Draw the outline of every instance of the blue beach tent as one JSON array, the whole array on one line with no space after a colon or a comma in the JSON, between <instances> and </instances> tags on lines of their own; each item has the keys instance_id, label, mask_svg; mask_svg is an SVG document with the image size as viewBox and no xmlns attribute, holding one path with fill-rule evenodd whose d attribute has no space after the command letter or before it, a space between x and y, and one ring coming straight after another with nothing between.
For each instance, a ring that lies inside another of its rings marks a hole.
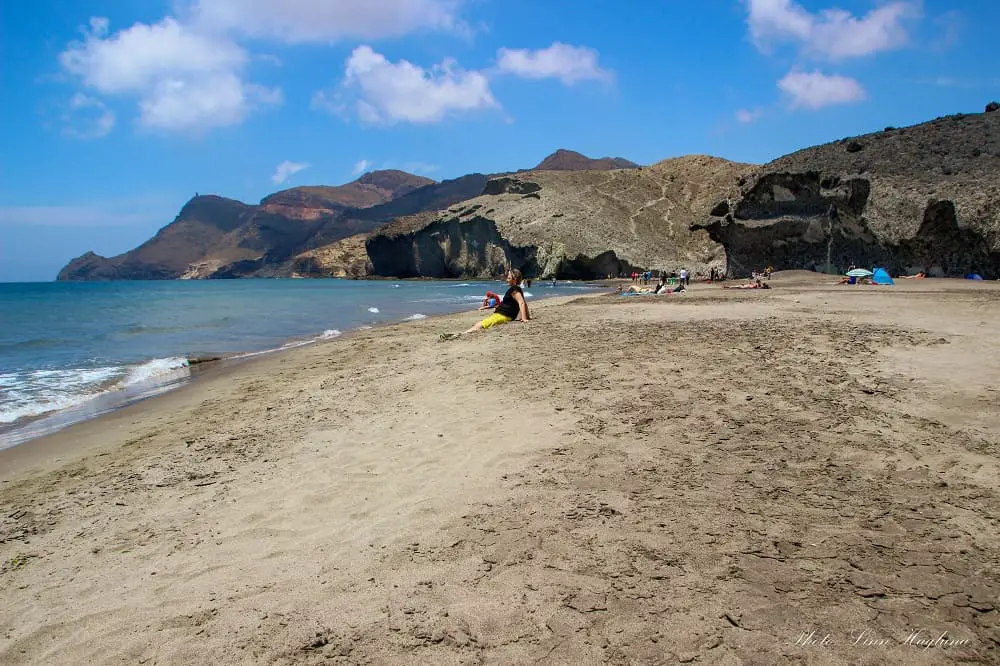
<instances>
[{"instance_id":1,"label":"blue beach tent","mask_svg":"<svg viewBox=\"0 0 1000 666\"><path fill-rule=\"evenodd\" d=\"M879 285L894 285L894 281L884 268L879 267L874 269L872 280L872 284Z\"/></svg>"},{"instance_id":2,"label":"blue beach tent","mask_svg":"<svg viewBox=\"0 0 1000 666\"><path fill-rule=\"evenodd\" d=\"M981 281L985 280L984 279L981 275L974 273L972 273L968 275L967 274L966 279Z\"/></svg>"}]
</instances>

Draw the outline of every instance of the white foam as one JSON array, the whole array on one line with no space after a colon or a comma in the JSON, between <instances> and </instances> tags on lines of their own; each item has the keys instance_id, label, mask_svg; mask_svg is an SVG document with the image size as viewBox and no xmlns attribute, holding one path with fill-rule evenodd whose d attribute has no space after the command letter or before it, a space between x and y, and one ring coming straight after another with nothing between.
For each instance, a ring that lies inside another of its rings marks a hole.
<instances>
[{"instance_id":1,"label":"white foam","mask_svg":"<svg viewBox=\"0 0 1000 666\"><path fill-rule=\"evenodd\" d=\"M262 354L271 353L275 351L283 351L311 344L319 340L319 338L314 339L298 340L284 343L279 349L269 349L258 352L256 354ZM256 355L254 354L247 354L250 355Z\"/></svg>"},{"instance_id":2,"label":"white foam","mask_svg":"<svg viewBox=\"0 0 1000 666\"><path fill-rule=\"evenodd\" d=\"M122 389L139 384L144 384L174 378L175 376L188 374L189 363L187 359L182 357L174 357L170 358L156 359L142 364L131 369L125 377L115 385L115 389Z\"/></svg>"},{"instance_id":3,"label":"white foam","mask_svg":"<svg viewBox=\"0 0 1000 666\"><path fill-rule=\"evenodd\" d=\"M373 313L379 313L379 309L375 307L369 307L368 310L368 312Z\"/></svg>"},{"instance_id":4,"label":"white foam","mask_svg":"<svg viewBox=\"0 0 1000 666\"><path fill-rule=\"evenodd\" d=\"M124 366L30 371L22 374L6 374L0 377L0 383L4 388L5 405L0 406L0 423L11 423L21 419L34 417L83 405L101 395L114 391L121 391L140 385L157 383L181 378L189 373L187 358L172 358L156 359L131 368Z\"/></svg>"},{"instance_id":5,"label":"white foam","mask_svg":"<svg viewBox=\"0 0 1000 666\"><path fill-rule=\"evenodd\" d=\"M358 327L359 330L369 330L373 328L372 326L368 325L363 325Z\"/></svg>"},{"instance_id":6,"label":"white foam","mask_svg":"<svg viewBox=\"0 0 1000 666\"><path fill-rule=\"evenodd\" d=\"M406 318L406 320L417 320L426 319L427 315L416 313Z\"/></svg>"},{"instance_id":7,"label":"white foam","mask_svg":"<svg viewBox=\"0 0 1000 666\"><path fill-rule=\"evenodd\" d=\"M72 407L85 402L104 389L107 383L126 372L122 366L79 369L41 370L0 375L0 385L3 389L3 405L0 405L0 423L10 423L18 420Z\"/></svg>"},{"instance_id":8,"label":"white foam","mask_svg":"<svg viewBox=\"0 0 1000 666\"><path fill-rule=\"evenodd\" d=\"M12 407L0 408L0 423L11 423L20 419L37 416L51 412L69 408L83 403L91 399L93 395L77 395L75 396L67 396L46 400L41 400Z\"/></svg>"},{"instance_id":9,"label":"white foam","mask_svg":"<svg viewBox=\"0 0 1000 666\"><path fill-rule=\"evenodd\" d=\"M26 374L26 383L30 386L36 386L53 389L74 389L110 380L124 372L124 368L119 366L104 367L83 369L37 370Z\"/></svg>"},{"instance_id":10,"label":"white foam","mask_svg":"<svg viewBox=\"0 0 1000 666\"><path fill-rule=\"evenodd\" d=\"M322 340L332 339L338 337L342 334L340 330L334 329L326 329L317 339Z\"/></svg>"},{"instance_id":11,"label":"white foam","mask_svg":"<svg viewBox=\"0 0 1000 666\"><path fill-rule=\"evenodd\" d=\"M529 297L533 297L533 294L529 292L523 292L524 297L528 298Z\"/></svg>"}]
</instances>

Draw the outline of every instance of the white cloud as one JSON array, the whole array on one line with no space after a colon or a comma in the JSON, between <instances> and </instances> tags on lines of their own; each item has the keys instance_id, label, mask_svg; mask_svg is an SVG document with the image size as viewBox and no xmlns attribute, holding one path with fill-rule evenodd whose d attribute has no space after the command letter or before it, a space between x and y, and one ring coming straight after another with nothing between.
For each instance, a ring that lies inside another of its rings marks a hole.
<instances>
[{"instance_id":1,"label":"white cloud","mask_svg":"<svg viewBox=\"0 0 1000 666\"><path fill-rule=\"evenodd\" d=\"M865 99L867 95L863 87L854 79L839 75L827 75L817 70L812 72L791 71L777 83L778 88L789 96L792 108L818 109L827 106L855 102Z\"/></svg>"},{"instance_id":2,"label":"white cloud","mask_svg":"<svg viewBox=\"0 0 1000 666\"><path fill-rule=\"evenodd\" d=\"M280 92L245 83L236 75L227 71L215 75L186 78L164 78L139 103L141 124L153 128L168 130L204 129L240 124L255 103L272 104L280 102Z\"/></svg>"},{"instance_id":3,"label":"white cloud","mask_svg":"<svg viewBox=\"0 0 1000 666\"><path fill-rule=\"evenodd\" d=\"M371 165L368 160L362 159L355 164L352 170L353 175L358 175L363 173L367 171Z\"/></svg>"},{"instance_id":4,"label":"white cloud","mask_svg":"<svg viewBox=\"0 0 1000 666\"><path fill-rule=\"evenodd\" d=\"M427 176L441 169L439 165L424 162L405 162L402 170L412 174Z\"/></svg>"},{"instance_id":5,"label":"white cloud","mask_svg":"<svg viewBox=\"0 0 1000 666\"><path fill-rule=\"evenodd\" d=\"M63 115L64 126L63 135L81 139L94 139L103 137L110 133L116 123L116 116L101 100L78 92L70 100L67 111Z\"/></svg>"},{"instance_id":6,"label":"white cloud","mask_svg":"<svg viewBox=\"0 0 1000 666\"><path fill-rule=\"evenodd\" d=\"M432 67L428 70L404 60L393 63L368 46L358 46L347 60L340 92L331 95L321 92L313 97L313 108L325 108L337 112L346 109L346 103L341 101L345 94L354 98L353 110L363 123L392 125L398 122L425 123L439 122L449 115L499 106L491 93L487 78L480 72L462 70L450 59Z\"/></svg>"},{"instance_id":7,"label":"white cloud","mask_svg":"<svg viewBox=\"0 0 1000 666\"><path fill-rule=\"evenodd\" d=\"M59 57L65 71L78 77L85 86L105 94L139 97L139 124L147 127L172 131L197 130L240 123L255 105L280 102L280 92L245 82L240 75L249 57L242 48L226 38L196 31L168 16L158 23L150 25L139 23L109 36L107 19L92 18L90 31L82 42L71 43Z\"/></svg>"},{"instance_id":8,"label":"white cloud","mask_svg":"<svg viewBox=\"0 0 1000 666\"><path fill-rule=\"evenodd\" d=\"M784 41L799 42L807 55L833 60L863 56L904 46L908 41L907 22L921 16L920 4L915 1L899 0L876 7L861 18L841 9L827 9L813 14L792 0L747 0L749 9L748 23L751 37L759 49L767 49L771 44Z\"/></svg>"},{"instance_id":9,"label":"white cloud","mask_svg":"<svg viewBox=\"0 0 1000 666\"><path fill-rule=\"evenodd\" d=\"M247 59L247 54L236 44L226 39L212 38L194 33L169 16L155 25L138 24L107 37L107 20L101 19L102 30L89 33L83 42L74 43L60 55L61 64L71 73L80 76L84 84L106 93L130 92L148 87L150 82L173 76L195 75L204 72L230 72L241 67Z\"/></svg>"},{"instance_id":10,"label":"white cloud","mask_svg":"<svg viewBox=\"0 0 1000 666\"><path fill-rule=\"evenodd\" d=\"M550 47L536 50L500 48L497 55L498 67L500 71L531 79L556 78L569 85L586 80L610 81L613 77L610 72L601 68L598 63L599 55L596 50L582 46L575 46L554 42Z\"/></svg>"},{"instance_id":11,"label":"white cloud","mask_svg":"<svg viewBox=\"0 0 1000 666\"><path fill-rule=\"evenodd\" d=\"M462 0L285 0L278 2L271 0L197 0L192 12L197 22L213 29L233 30L249 36L276 38L291 42L325 42L347 38L375 39L400 36L420 30L439 30L461 32L468 30L456 15Z\"/></svg>"},{"instance_id":12,"label":"white cloud","mask_svg":"<svg viewBox=\"0 0 1000 666\"><path fill-rule=\"evenodd\" d=\"M283 184L293 175L309 167L309 163L298 163L285 160L276 167L276 170L272 177L272 181L276 184Z\"/></svg>"},{"instance_id":13,"label":"white cloud","mask_svg":"<svg viewBox=\"0 0 1000 666\"><path fill-rule=\"evenodd\" d=\"M796 38L802 41L807 40L811 33L815 19L813 15L792 0L748 0L749 17L748 21L751 37L758 46L765 46L770 39L777 38L781 39Z\"/></svg>"},{"instance_id":14,"label":"white cloud","mask_svg":"<svg viewBox=\"0 0 1000 666\"><path fill-rule=\"evenodd\" d=\"M746 109L740 109L736 111L735 116L737 121L742 124L749 124L759 120L763 113L761 109L757 108L752 110Z\"/></svg>"},{"instance_id":15,"label":"white cloud","mask_svg":"<svg viewBox=\"0 0 1000 666\"><path fill-rule=\"evenodd\" d=\"M91 17L89 21L91 32L99 37L103 37L107 35L109 30L109 20L105 17Z\"/></svg>"}]
</instances>

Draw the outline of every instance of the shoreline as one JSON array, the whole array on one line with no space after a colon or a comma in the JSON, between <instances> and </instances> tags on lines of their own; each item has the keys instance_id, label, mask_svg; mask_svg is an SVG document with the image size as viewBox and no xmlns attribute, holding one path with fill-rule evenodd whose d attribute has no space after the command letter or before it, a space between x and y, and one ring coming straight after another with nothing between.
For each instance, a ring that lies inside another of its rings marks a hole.
<instances>
[{"instance_id":1,"label":"shoreline","mask_svg":"<svg viewBox=\"0 0 1000 666\"><path fill-rule=\"evenodd\" d=\"M76 421L12 445L0 447L0 478L36 462L36 456L23 450L34 447L45 450L40 459L70 461L78 457L75 452L59 449L71 447L70 442L75 439L87 439L106 427L119 430L126 429L123 421L143 417L145 410L164 410L171 397L176 397L176 405L190 405L188 392L194 391L206 382L214 385L197 394L200 395L213 391L216 383L230 381L259 372L258 366L278 358L277 363L285 363L284 357L302 351L349 341L359 336L368 335L376 337L385 330L399 329L419 322L448 324L448 320L475 314L475 321L485 316L480 311L462 311L430 315L422 319L379 323L347 330L334 337L325 339L318 337L302 343L254 352L244 352L196 364L197 370L189 379L157 394L132 400L91 417ZM579 295L556 296L535 300L532 309L540 305L552 307L577 298L599 297L604 293L583 293ZM40 416L37 420L58 417L58 413Z\"/></svg>"},{"instance_id":2,"label":"shoreline","mask_svg":"<svg viewBox=\"0 0 1000 666\"><path fill-rule=\"evenodd\" d=\"M483 313L465 312L367 331L223 369L203 381L0 454L0 662L8 663L673 663L877 663L932 666L950 658L968 663L996 662L1000 494L999 339L1000 287L930 281L891 288L839 287L826 276L775 274L771 290L739 292L695 284L681 297L578 295L536 303L530 324L512 324L449 342L438 342L440 330L463 330ZM952 642L924 649L901 639L921 630Z\"/></svg>"},{"instance_id":3,"label":"shoreline","mask_svg":"<svg viewBox=\"0 0 1000 666\"><path fill-rule=\"evenodd\" d=\"M133 387L125 386L120 389L114 389L119 380L110 381L108 388L67 407L19 419L9 423L0 424L0 451L26 444L76 424L92 420L124 408L185 387L199 380L204 374L220 367L243 363L259 357L287 352L299 348L338 339L348 334L404 324L426 319L457 314L463 310L419 316L412 315L397 321L386 321L358 326L344 331L329 329L313 334L298 335L286 339L278 346L255 350L248 350L220 353L202 352L184 356L186 373L178 372L167 373L158 381L148 381ZM594 292L606 286L595 281L562 281L569 284L594 285ZM535 303L562 297L538 295ZM426 280L418 278L411 281L463 282L459 280ZM161 359L149 359L136 367Z\"/></svg>"}]
</instances>

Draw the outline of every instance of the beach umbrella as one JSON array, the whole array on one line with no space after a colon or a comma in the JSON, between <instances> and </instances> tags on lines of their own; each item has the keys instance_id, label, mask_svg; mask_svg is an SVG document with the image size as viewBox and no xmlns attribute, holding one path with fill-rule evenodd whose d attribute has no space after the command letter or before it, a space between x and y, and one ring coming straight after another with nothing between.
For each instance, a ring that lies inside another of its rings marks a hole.
<instances>
[{"instance_id":1,"label":"beach umbrella","mask_svg":"<svg viewBox=\"0 0 1000 666\"><path fill-rule=\"evenodd\" d=\"M865 269L857 268L849 271L845 274L849 277L869 277L873 275L873 272Z\"/></svg>"}]
</instances>

